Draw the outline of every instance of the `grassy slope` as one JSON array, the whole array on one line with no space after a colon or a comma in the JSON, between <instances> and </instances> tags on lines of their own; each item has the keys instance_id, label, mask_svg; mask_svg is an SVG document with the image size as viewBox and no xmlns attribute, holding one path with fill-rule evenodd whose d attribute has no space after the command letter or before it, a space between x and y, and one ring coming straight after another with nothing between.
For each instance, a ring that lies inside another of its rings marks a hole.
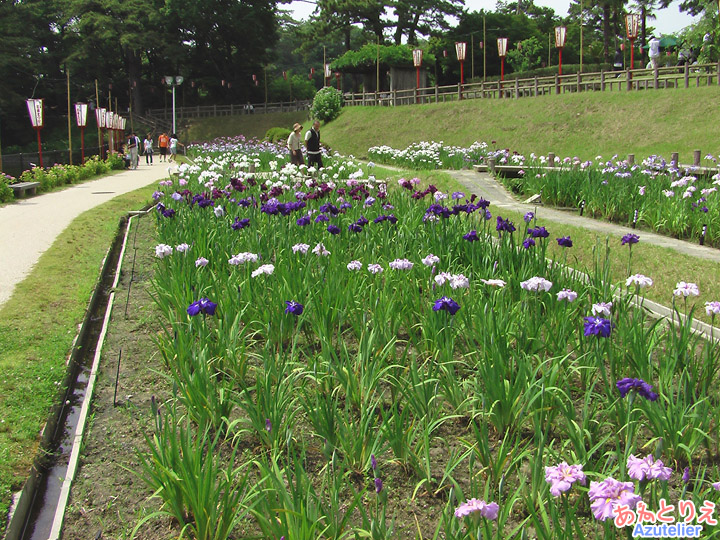
<instances>
[{"instance_id":1,"label":"grassy slope","mask_svg":"<svg viewBox=\"0 0 720 540\"><path fill-rule=\"evenodd\" d=\"M369 146L384 144L402 149L413 141L439 140L456 145L468 145L476 141L497 141L497 146L526 154L555 152L559 156L578 156L584 159L593 159L598 154L609 157L616 153L623 155L633 152L638 158L653 154L669 156L672 151L680 152L681 162L691 162L693 150L700 149L703 155L720 153L720 109L710 105L720 99L720 87L711 87L654 91L588 93L556 95L514 100L468 100L457 103L394 107L351 107L344 109L340 117L323 128L323 141L339 152L365 157Z\"/></svg>"},{"instance_id":2,"label":"grassy slope","mask_svg":"<svg viewBox=\"0 0 720 540\"><path fill-rule=\"evenodd\" d=\"M43 254L30 275L18 285L11 299L0 308L0 374L0 508L0 534L3 530L11 492L22 486L37 449L37 436L45 420L57 390L56 383L64 378L66 357L83 316L93 287L97 280L101 263L116 232L120 216L147 203L156 186L152 185L118 197L81 215L63 232L49 250Z\"/></svg>"},{"instance_id":3,"label":"grassy slope","mask_svg":"<svg viewBox=\"0 0 720 540\"><path fill-rule=\"evenodd\" d=\"M289 112L264 114L257 113L250 115L237 115L230 117L205 118L192 120L182 136L188 141L206 141L219 136L234 136L242 134L248 137L263 138L268 130L273 127L283 127L290 129L295 122L303 123L308 121L308 111Z\"/></svg>"}]
</instances>

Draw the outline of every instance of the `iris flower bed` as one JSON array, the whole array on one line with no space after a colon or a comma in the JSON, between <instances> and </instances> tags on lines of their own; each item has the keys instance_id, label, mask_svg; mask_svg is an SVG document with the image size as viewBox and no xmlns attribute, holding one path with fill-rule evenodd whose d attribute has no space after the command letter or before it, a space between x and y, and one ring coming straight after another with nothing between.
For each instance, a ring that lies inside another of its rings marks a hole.
<instances>
[{"instance_id":1,"label":"iris flower bed","mask_svg":"<svg viewBox=\"0 0 720 540\"><path fill-rule=\"evenodd\" d=\"M358 181L357 166L337 159L314 179L283 161L276 150L229 146L199 150L193 166L181 166L178 180L164 182L156 194L158 239L153 296L164 316L165 330L156 340L174 389L173 401L153 404L156 423L142 456L142 476L186 534L199 538L498 538L624 538L614 521L616 511L655 511L662 505L688 501L697 507L720 501L716 490L720 404L716 390L720 352L691 333L688 323L676 328L631 305L653 281L631 267L632 238L613 248L628 250L628 281L608 284L602 257L586 280L544 257L549 243L559 243L570 256L573 242L536 225L530 213L522 223L511 223L480 198L468 193L444 193L411 179L389 186L381 181ZM694 307L692 284L680 283L669 294L677 315L699 309L720 315L720 303ZM249 159L272 175L262 179L242 172Z\"/></svg>"},{"instance_id":2,"label":"iris flower bed","mask_svg":"<svg viewBox=\"0 0 720 540\"><path fill-rule=\"evenodd\" d=\"M447 145L441 142L426 142L414 143L402 150L392 148L388 146L375 146L368 149L368 158L379 163L394 165L416 170L453 169L463 169L482 162L489 155L493 153L486 143L476 142L466 148Z\"/></svg>"},{"instance_id":3,"label":"iris flower bed","mask_svg":"<svg viewBox=\"0 0 720 540\"><path fill-rule=\"evenodd\" d=\"M529 160L515 156L515 161L526 166L524 174L518 179L507 179L506 183L511 189L525 194L542 192L543 202L556 206L578 208L584 202L586 214L629 225L636 221L638 226L677 238L698 240L706 226L706 244L720 247L720 174L702 175L692 168L681 170L658 156L651 156L641 163L632 165L616 156L609 160L597 157L595 161L581 161L576 158L567 158L555 164L562 166L560 171L539 170L538 166L548 165L546 158L531 155ZM712 155L706 158L718 161Z\"/></svg>"}]
</instances>

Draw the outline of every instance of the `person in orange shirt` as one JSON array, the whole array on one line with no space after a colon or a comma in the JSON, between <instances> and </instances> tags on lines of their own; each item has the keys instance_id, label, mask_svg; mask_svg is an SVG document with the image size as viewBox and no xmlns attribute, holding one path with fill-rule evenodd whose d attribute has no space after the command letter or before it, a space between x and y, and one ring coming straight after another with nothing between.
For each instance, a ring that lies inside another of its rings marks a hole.
<instances>
[{"instance_id":1,"label":"person in orange shirt","mask_svg":"<svg viewBox=\"0 0 720 540\"><path fill-rule=\"evenodd\" d=\"M167 152L168 148L169 140L167 133L163 132L158 138L158 144L160 151L160 162L167 161Z\"/></svg>"}]
</instances>

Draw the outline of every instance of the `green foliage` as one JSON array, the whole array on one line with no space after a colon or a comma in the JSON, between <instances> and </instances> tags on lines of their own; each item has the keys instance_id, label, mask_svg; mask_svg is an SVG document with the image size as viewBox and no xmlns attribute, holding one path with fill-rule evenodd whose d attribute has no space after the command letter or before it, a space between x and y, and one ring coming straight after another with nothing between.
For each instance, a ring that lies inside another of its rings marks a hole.
<instances>
[{"instance_id":1,"label":"green foliage","mask_svg":"<svg viewBox=\"0 0 720 540\"><path fill-rule=\"evenodd\" d=\"M291 132L291 130L287 128L277 127L273 127L268 130L264 138L270 142L274 142L287 140Z\"/></svg>"},{"instance_id":2,"label":"green foliage","mask_svg":"<svg viewBox=\"0 0 720 540\"><path fill-rule=\"evenodd\" d=\"M94 156L86 160L85 164L80 166L57 164L48 168L35 167L22 173L18 179L19 182L40 182L39 192L45 192L67 184L72 184L91 177L107 173L111 170L123 169L123 158L118 154L112 154L105 160L100 160L98 156ZM0 188L0 202L4 202L3 196L4 190L2 186L10 182L6 176Z\"/></svg>"},{"instance_id":3,"label":"green foliage","mask_svg":"<svg viewBox=\"0 0 720 540\"><path fill-rule=\"evenodd\" d=\"M398 67L413 68L413 63L412 52L413 48L407 45L380 45L369 43L357 50L347 52L331 64L331 69L346 72L365 72L375 70L379 53L379 60L381 69L386 69L389 67ZM435 61L435 56L431 53L425 53L423 62L429 64Z\"/></svg>"},{"instance_id":4,"label":"green foliage","mask_svg":"<svg viewBox=\"0 0 720 540\"><path fill-rule=\"evenodd\" d=\"M12 189L8 186L12 178L0 172L0 203L9 201L13 199L14 195Z\"/></svg>"},{"instance_id":5,"label":"green foliage","mask_svg":"<svg viewBox=\"0 0 720 540\"><path fill-rule=\"evenodd\" d=\"M518 43L516 48L507 51L507 61L514 71L526 71L535 68L540 67L542 63L542 49L539 40L533 36Z\"/></svg>"},{"instance_id":6,"label":"green foliage","mask_svg":"<svg viewBox=\"0 0 720 540\"><path fill-rule=\"evenodd\" d=\"M314 117L322 121L327 122L333 120L340 114L342 105L342 96L341 92L334 88L330 87L326 87L317 92L311 108L311 112Z\"/></svg>"}]
</instances>

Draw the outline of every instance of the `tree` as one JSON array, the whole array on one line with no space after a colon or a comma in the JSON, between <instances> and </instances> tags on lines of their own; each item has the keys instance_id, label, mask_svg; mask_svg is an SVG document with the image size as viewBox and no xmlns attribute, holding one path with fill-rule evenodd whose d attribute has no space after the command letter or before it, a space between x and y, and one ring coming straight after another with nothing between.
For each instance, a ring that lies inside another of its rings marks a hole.
<instances>
[{"instance_id":1,"label":"tree","mask_svg":"<svg viewBox=\"0 0 720 540\"><path fill-rule=\"evenodd\" d=\"M394 0L393 6L397 21L394 34L394 41L396 45L400 45L403 36L407 37L407 42L415 46L418 42L417 35L428 36L433 30L448 29L447 16L459 16L462 12L463 0Z\"/></svg>"}]
</instances>

